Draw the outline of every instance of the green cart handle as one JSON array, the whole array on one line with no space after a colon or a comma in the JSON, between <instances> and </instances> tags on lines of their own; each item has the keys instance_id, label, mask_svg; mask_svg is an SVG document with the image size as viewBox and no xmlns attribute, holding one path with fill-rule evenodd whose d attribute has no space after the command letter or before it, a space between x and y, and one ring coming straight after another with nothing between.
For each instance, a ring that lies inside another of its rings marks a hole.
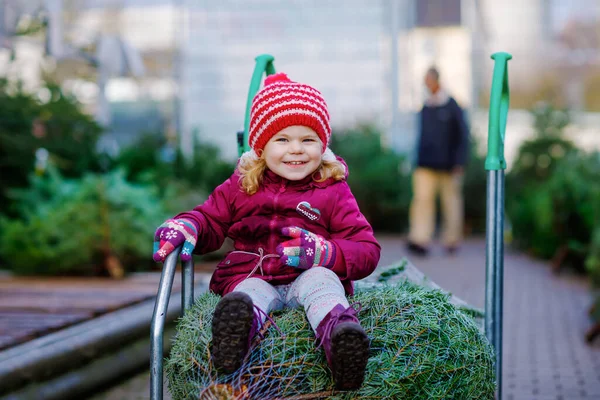
<instances>
[{"instance_id":1,"label":"green cart handle","mask_svg":"<svg viewBox=\"0 0 600 400\"><path fill-rule=\"evenodd\" d=\"M250 113L252 101L259 89L264 74L269 75L275 74L275 69L273 63L274 57L268 54L262 54L255 58L256 63L250 84L246 107L244 127L243 132L238 132L238 152L240 156L245 152L251 150L248 141L248 136L250 120Z\"/></svg>"},{"instance_id":2,"label":"green cart handle","mask_svg":"<svg viewBox=\"0 0 600 400\"><path fill-rule=\"evenodd\" d=\"M509 91L507 61L513 58L509 53L503 52L493 53L491 57L495 62L490 97L489 122L488 131L488 150L485 165L485 170L502 170L506 169L506 162L504 156L504 143L507 117L508 113L510 96Z\"/></svg>"}]
</instances>

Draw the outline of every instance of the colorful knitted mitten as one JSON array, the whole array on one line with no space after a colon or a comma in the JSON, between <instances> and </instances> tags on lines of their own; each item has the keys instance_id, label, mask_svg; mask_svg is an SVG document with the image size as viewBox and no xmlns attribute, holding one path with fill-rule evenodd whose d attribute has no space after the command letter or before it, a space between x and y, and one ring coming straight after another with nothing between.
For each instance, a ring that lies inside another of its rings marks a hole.
<instances>
[{"instance_id":1,"label":"colorful knitted mitten","mask_svg":"<svg viewBox=\"0 0 600 400\"><path fill-rule=\"evenodd\" d=\"M193 250L196 244L198 236L198 230L195 224L191 221L184 219L169 219L158 227L155 233L153 249L153 257L154 261L159 262L163 261L174 249L183 244L183 248L180 256L182 261L187 261L191 259Z\"/></svg>"},{"instance_id":2,"label":"colorful knitted mitten","mask_svg":"<svg viewBox=\"0 0 600 400\"><path fill-rule=\"evenodd\" d=\"M297 227L287 227L282 229L282 234L294 238L284 242L277 246L276 250L284 264L303 269L307 269L317 266L332 268L335 263L336 252L334 244L321 236Z\"/></svg>"}]
</instances>

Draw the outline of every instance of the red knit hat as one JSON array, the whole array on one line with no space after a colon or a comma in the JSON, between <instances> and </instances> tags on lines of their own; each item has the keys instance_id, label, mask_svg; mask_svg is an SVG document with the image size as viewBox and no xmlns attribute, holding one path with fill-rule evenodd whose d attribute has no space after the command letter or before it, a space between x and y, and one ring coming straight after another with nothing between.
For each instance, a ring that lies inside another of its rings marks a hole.
<instances>
[{"instance_id":1,"label":"red knit hat","mask_svg":"<svg viewBox=\"0 0 600 400\"><path fill-rule=\"evenodd\" d=\"M284 72L268 76L265 80L264 86L256 95L253 100L250 113L249 138L249 145L256 152L263 149L269 140L280 131L290 126L298 125L308 127L315 131L323 143L323 153L327 147L331 134L328 109L322 94L311 86L291 81Z\"/></svg>"}]
</instances>

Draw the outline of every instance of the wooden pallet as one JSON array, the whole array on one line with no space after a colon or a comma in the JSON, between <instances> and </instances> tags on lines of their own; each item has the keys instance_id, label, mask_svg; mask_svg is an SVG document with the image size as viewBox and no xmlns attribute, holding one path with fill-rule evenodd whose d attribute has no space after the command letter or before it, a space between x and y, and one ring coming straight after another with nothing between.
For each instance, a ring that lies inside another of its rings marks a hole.
<instances>
[{"instance_id":1,"label":"wooden pallet","mask_svg":"<svg viewBox=\"0 0 600 400\"><path fill-rule=\"evenodd\" d=\"M0 278L0 350L2 350L55 331L90 319L103 314L144 301L156 295L161 273L145 273L143 274L134 274L121 280L115 280L107 278L92 278L4 277ZM178 273L174 283L173 291L180 290L180 281Z\"/></svg>"}]
</instances>

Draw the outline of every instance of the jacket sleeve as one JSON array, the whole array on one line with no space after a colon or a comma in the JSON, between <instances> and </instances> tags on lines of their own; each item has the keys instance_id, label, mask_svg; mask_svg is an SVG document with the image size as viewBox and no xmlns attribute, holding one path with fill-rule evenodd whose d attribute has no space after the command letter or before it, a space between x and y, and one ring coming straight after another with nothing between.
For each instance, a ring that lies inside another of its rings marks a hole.
<instances>
[{"instance_id":1,"label":"jacket sleeve","mask_svg":"<svg viewBox=\"0 0 600 400\"><path fill-rule=\"evenodd\" d=\"M456 124L455 129L456 129L455 136L455 147L454 165L459 166L464 166L467 164L469 153L469 129L466 122L463 111L456 101L453 101L453 111L454 119Z\"/></svg>"},{"instance_id":2,"label":"jacket sleeve","mask_svg":"<svg viewBox=\"0 0 600 400\"><path fill-rule=\"evenodd\" d=\"M193 221L198 228L198 242L193 253L203 254L218 250L223 244L229 228L232 223L232 215L231 206L237 185L238 176L234 174L228 179L214 190L203 204L197 206L192 210L178 214L175 218L184 218Z\"/></svg>"},{"instance_id":3,"label":"jacket sleeve","mask_svg":"<svg viewBox=\"0 0 600 400\"><path fill-rule=\"evenodd\" d=\"M338 191L330 222L330 228L331 240L336 247L337 255L333 270L341 279L360 280L370 275L375 269L379 261L381 248L374 236L372 228L360 210L348 184L344 181L337 185Z\"/></svg>"}]
</instances>

